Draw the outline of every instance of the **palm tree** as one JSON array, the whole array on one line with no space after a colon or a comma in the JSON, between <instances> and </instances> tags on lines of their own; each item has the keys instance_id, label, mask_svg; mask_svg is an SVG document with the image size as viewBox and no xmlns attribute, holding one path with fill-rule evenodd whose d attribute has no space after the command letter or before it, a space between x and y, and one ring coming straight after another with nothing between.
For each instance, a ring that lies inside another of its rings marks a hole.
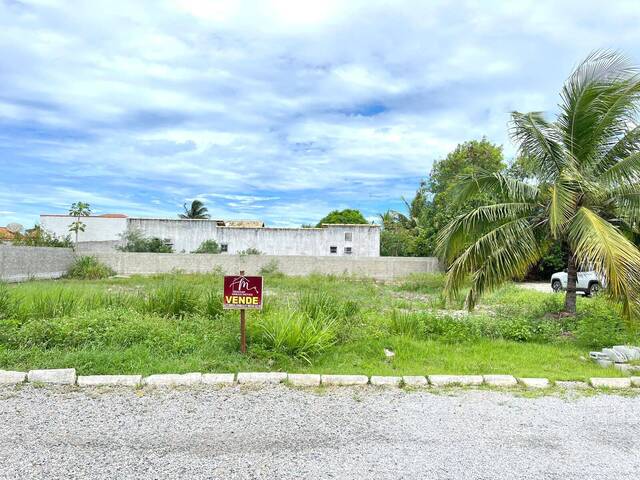
<instances>
[{"instance_id":1,"label":"palm tree","mask_svg":"<svg viewBox=\"0 0 640 480\"><path fill-rule=\"evenodd\" d=\"M186 203L183 205L184 213L178 214L179 218L186 219L207 219L211 217L208 213L208 210L200 200L193 200L188 208Z\"/></svg>"},{"instance_id":2,"label":"palm tree","mask_svg":"<svg viewBox=\"0 0 640 480\"><path fill-rule=\"evenodd\" d=\"M449 265L445 288L450 296L456 296L466 276L471 275L471 288L467 297L468 308L473 308L479 296L507 280L523 275L545 253L545 246L553 240L562 241L569 254L567 266L568 280L564 309L570 316L576 313L576 285L578 268L594 270L606 279L608 294L621 302L625 316L636 316L640 311L640 251L627 237L640 228L640 129L637 116L640 97L640 77L636 69L616 52L600 51L589 55L571 75L562 89L560 111L555 121L549 123L539 111L525 114L512 112L511 135L521 152L534 162L536 178L531 181L522 181L501 173L482 173L461 178L457 194L460 202L482 193L489 193L494 200L455 218L438 235L437 249L443 260Z\"/></svg>"}]
</instances>

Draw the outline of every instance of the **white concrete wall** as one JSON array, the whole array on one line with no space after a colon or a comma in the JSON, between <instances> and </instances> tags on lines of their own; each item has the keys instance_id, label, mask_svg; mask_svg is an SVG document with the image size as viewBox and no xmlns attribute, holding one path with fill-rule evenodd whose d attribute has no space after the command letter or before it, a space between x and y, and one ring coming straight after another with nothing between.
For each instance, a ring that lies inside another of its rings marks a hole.
<instances>
[{"instance_id":1,"label":"white concrete wall","mask_svg":"<svg viewBox=\"0 0 640 480\"><path fill-rule=\"evenodd\" d=\"M443 271L437 258L429 257L418 258L408 257L345 257L309 256L226 255L184 254L129 253L119 252L99 252L91 253L121 275L169 273L177 270L186 273L205 273L220 269L226 274L235 274L243 270L249 275L260 274L261 268L275 266L283 273L294 276L303 276L315 273L324 274L347 275L384 280L401 278L413 273L427 273Z\"/></svg>"},{"instance_id":2,"label":"white concrete wall","mask_svg":"<svg viewBox=\"0 0 640 480\"><path fill-rule=\"evenodd\" d=\"M79 232L78 239L79 242L101 241L112 241L119 240L122 233L126 231L127 227L127 218L90 217L81 217L80 221L86 225L84 232ZM65 237L70 234L72 239L75 242L75 233L69 232L69 228L72 223L76 221L76 217L64 215L40 215L40 222L41 228L57 237Z\"/></svg>"},{"instance_id":3,"label":"white concrete wall","mask_svg":"<svg viewBox=\"0 0 640 480\"><path fill-rule=\"evenodd\" d=\"M68 270L75 258L73 250L69 248L35 247L29 247L2 245L0 243L0 281L13 282L25 281L32 279L47 279L58 278L66 274Z\"/></svg>"},{"instance_id":4,"label":"white concrete wall","mask_svg":"<svg viewBox=\"0 0 640 480\"><path fill-rule=\"evenodd\" d=\"M380 228L374 225L328 225L322 228L303 229L299 228L272 228L218 227L215 221L205 220L83 217L81 221L86 224L85 232L79 233L79 242L103 242L94 244L93 251L98 251L103 247L110 250L116 244L110 243L120 240L123 232L134 229L140 231L145 237L156 237L168 240L176 253L189 253L195 251L205 240L214 240L219 244L227 245L228 254L236 254L252 247L267 255L291 255L377 257L380 253ZM69 234L69 225L75 221L75 217L41 215L41 224L44 229L58 236L64 237ZM331 246L336 247L336 253L331 253ZM351 248L351 254L347 253L346 248ZM346 239L350 232L351 240Z\"/></svg>"}]
</instances>

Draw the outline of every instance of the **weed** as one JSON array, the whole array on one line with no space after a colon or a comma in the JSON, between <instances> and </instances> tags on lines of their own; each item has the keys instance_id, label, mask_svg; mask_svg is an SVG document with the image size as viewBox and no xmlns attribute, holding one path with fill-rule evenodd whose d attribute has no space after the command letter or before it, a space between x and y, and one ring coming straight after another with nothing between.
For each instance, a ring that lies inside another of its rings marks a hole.
<instances>
[{"instance_id":1,"label":"weed","mask_svg":"<svg viewBox=\"0 0 640 480\"><path fill-rule=\"evenodd\" d=\"M70 278L84 280L94 280L106 278L115 275L115 272L109 267L101 262L96 258L92 256L83 256L76 259L67 272L67 277Z\"/></svg>"},{"instance_id":2,"label":"weed","mask_svg":"<svg viewBox=\"0 0 640 480\"><path fill-rule=\"evenodd\" d=\"M148 312L155 313L164 316L181 317L196 312L198 305L198 298L194 291L193 287L174 282L168 281L148 294L144 303L144 309Z\"/></svg>"}]
</instances>

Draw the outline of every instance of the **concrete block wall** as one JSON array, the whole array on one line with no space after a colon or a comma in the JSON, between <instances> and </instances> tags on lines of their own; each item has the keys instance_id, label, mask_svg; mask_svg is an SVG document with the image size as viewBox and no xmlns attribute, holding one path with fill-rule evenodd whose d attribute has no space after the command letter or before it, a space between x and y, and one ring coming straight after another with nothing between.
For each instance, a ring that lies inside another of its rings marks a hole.
<instances>
[{"instance_id":1,"label":"concrete block wall","mask_svg":"<svg viewBox=\"0 0 640 480\"><path fill-rule=\"evenodd\" d=\"M226 274L234 274L243 269L247 275L258 274L262 267L274 265L284 274L295 276L303 276L313 273L342 275L343 274L386 280L402 277L414 273L424 273L441 271L441 267L437 258L429 257L420 258L402 257L351 257L299 256L245 255L171 254L109 252L91 253L121 275L167 273L174 271L182 271L186 273L207 273L219 268Z\"/></svg>"},{"instance_id":2,"label":"concrete block wall","mask_svg":"<svg viewBox=\"0 0 640 480\"><path fill-rule=\"evenodd\" d=\"M0 280L7 282L15 282L24 281L32 279L48 279L59 278L65 274L73 262L75 258L73 250L69 248L37 247L24 247L18 246L0 245Z\"/></svg>"}]
</instances>

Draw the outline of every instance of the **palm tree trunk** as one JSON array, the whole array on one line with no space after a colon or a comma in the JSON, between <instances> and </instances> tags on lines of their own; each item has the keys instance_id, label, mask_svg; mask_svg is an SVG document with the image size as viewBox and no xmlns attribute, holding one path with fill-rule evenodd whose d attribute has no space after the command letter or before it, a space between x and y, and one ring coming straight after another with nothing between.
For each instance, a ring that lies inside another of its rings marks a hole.
<instances>
[{"instance_id":1,"label":"palm tree trunk","mask_svg":"<svg viewBox=\"0 0 640 480\"><path fill-rule=\"evenodd\" d=\"M570 251L567 268L567 285L564 311L572 316L576 314L576 295L577 273L577 269L574 256Z\"/></svg>"}]
</instances>

